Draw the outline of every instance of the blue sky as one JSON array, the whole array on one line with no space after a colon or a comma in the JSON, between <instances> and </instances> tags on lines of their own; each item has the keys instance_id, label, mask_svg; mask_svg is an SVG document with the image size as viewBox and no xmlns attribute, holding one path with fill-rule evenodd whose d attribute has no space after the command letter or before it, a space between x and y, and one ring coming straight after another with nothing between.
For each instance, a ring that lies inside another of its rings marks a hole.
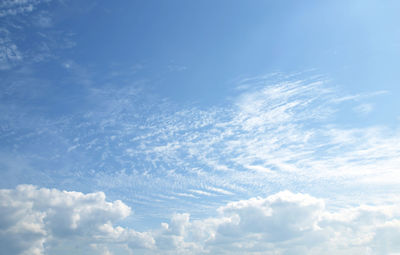
<instances>
[{"instance_id":1,"label":"blue sky","mask_svg":"<svg viewBox=\"0 0 400 255\"><path fill-rule=\"evenodd\" d=\"M400 220L399 207L400 131L399 78L397 69L400 64L399 2L394 1L138 1L7 0L0 3L0 198L0 245L9 254L242 254L399 254Z\"/></svg>"}]
</instances>

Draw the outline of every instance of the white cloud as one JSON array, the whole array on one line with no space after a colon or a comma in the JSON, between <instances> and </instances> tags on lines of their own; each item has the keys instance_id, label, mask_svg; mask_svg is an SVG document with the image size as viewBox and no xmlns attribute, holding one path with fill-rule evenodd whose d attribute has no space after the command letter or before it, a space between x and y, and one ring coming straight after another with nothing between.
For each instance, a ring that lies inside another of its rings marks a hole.
<instances>
[{"instance_id":1,"label":"white cloud","mask_svg":"<svg viewBox=\"0 0 400 255\"><path fill-rule=\"evenodd\" d=\"M320 79L314 80L294 79L288 81L270 82L260 80L253 86L249 84L250 89L243 91L228 104L202 110L192 107L173 106L170 102L147 97L137 86L94 88L88 98L94 98L94 111L45 127L38 126L35 140L45 140L51 134L51 151L70 151L60 156L63 162L72 162L67 166L63 166L68 172L72 169L80 169L80 174L89 169L94 169L89 178L89 183L94 189L111 190L125 195L127 199L133 199L156 209L149 210L149 214L163 212L173 213L172 208L184 206L196 209L209 208L210 204L204 198L216 193L220 199L211 206L217 207L225 199L230 199L234 196L246 197L256 194L266 194L280 185L295 191L299 184L306 186L313 195L318 188L334 195L336 185L342 186L347 183L382 185L399 183L400 151L399 147L400 133L380 127L348 128L333 124L330 117L338 103L331 100L341 97ZM39 152L33 152L31 157L37 165L49 163L38 160L48 158ZM176 198L175 207L169 206L171 196ZM22 138L17 143L30 143L29 138ZM333 182L341 180L330 186L324 186L324 181ZM31 120L32 123L48 123L41 120ZM195 208L191 205L194 199L198 202ZM155 197L161 203L154 203Z\"/></svg>"},{"instance_id":2,"label":"white cloud","mask_svg":"<svg viewBox=\"0 0 400 255\"><path fill-rule=\"evenodd\" d=\"M206 186L206 189L214 192L226 195L233 195L233 193L227 190L221 189L222 188L212 187L208 186L207 188Z\"/></svg>"},{"instance_id":3,"label":"white cloud","mask_svg":"<svg viewBox=\"0 0 400 255\"><path fill-rule=\"evenodd\" d=\"M213 196L215 195L211 193L206 191L200 190L196 190L190 189L189 191L196 194L200 195L209 196Z\"/></svg>"},{"instance_id":4,"label":"white cloud","mask_svg":"<svg viewBox=\"0 0 400 255\"><path fill-rule=\"evenodd\" d=\"M17 15L20 14L32 12L36 7L37 6L43 3L46 3L52 1L50 0L3 0L0 4L0 17L11 16Z\"/></svg>"},{"instance_id":5,"label":"white cloud","mask_svg":"<svg viewBox=\"0 0 400 255\"><path fill-rule=\"evenodd\" d=\"M56 54L55 49L62 49L74 47L76 43L72 40L73 34L59 31L53 26L53 14L46 10L49 3L53 0L2 0L0 3L0 17L2 20L2 26L0 29L0 70L10 70L16 67L31 68L30 64L45 61L54 60ZM27 41L36 43L30 43L29 49L24 46ZM61 4L59 2L54 4Z\"/></svg>"},{"instance_id":6,"label":"white cloud","mask_svg":"<svg viewBox=\"0 0 400 255\"><path fill-rule=\"evenodd\" d=\"M388 254L398 252L399 246L396 241L400 233L400 209L397 205L385 206L357 206L333 210L328 210L325 205L325 201L305 194L296 194L286 191L263 198L254 198L229 203L219 208L219 216L200 220L190 220L189 214L178 214L173 216L169 224L163 222L162 229L154 234L159 254L199 254L336 254Z\"/></svg>"},{"instance_id":7,"label":"white cloud","mask_svg":"<svg viewBox=\"0 0 400 255\"><path fill-rule=\"evenodd\" d=\"M354 109L354 111L360 114L366 115L366 114L370 113L373 109L373 105L371 104L361 104L357 106Z\"/></svg>"},{"instance_id":8,"label":"white cloud","mask_svg":"<svg viewBox=\"0 0 400 255\"><path fill-rule=\"evenodd\" d=\"M66 178L65 182L89 185L93 189L121 194L121 199L147 210L139 216L150 219L174 213L176 210L198 216L233 199L269 194L283 187L287 189L318 194L322 191L325 197L342 197L336 202L342 206L347 202L374 201L384 195L390 197L399 190L391 188L399 183L400 153L400 135L398 131L380 127L348 128L335 125L326 116L332 113L331 108L338 104L330 102L332 98L337 98L337 93L327 89L325 83L303 80L296 80L259 86L243 92L233 99L233 103L210 109L184 108L175 108L165 101L157 101L157 105L135 86L128 86L120 88L110 87L103 90L93 90L93 97L103 111L86 112L84 116L39 127L28 136L21 136L17 142L20 146L37 141L49 141L46 154L39 149L24 159L31 165L46 166L55 158L54 151L71 151L57 156L55 166L64 168L65 174L58 176L58 172L47 171L46 176ZM5 165L9 172L16 176L12 165ZM21 162L25 151L19 150L20 155L16 162ZM31 119L30 123L47 123L47 121ZM349 192L362 189L356 197ZM18 131L18 127L14 125L10 132Z\"/></svg>"},{"instance_id":9,"label":"white cloud","mask_svg":"<svg viewBox=\"0 0 400 255\"><path fill-rule=\"evenodd\" d=\"M13 65L22 60L22 55L16 44L11 40L10 32L4 28L0 28L0 70L6 70L12 67Z\"/></svg>"},{"instance_id":10,"label":"white cloud","mask_svg":"<svg viewBox=\"0 0 400 255\"><path fill-rule=\"evenodd\" d=\"M284 191L263 198L259 197L227 203L219 208L216 216L203 219L191 219L188 213L174 214L168 223L162 223L160 228L143 232L138 232L130 228L114 226L115 223L124 219L130 214L130 208L120 201L106 202L104 193L99 192L87 194L47 189L22 184L15 189L0 189L0 242L4 254L32 254L36 255L51 254L118 254L122 253L153 254L298 254L371 254L382 255L400 252L398 241L400 237L400 208L397 204L377 205L361 205L343 208L328 209L324 200L305 194Z\"/></svg>"},{"instance_id":11,"label":"white cloud","mask_svg":"<svg viewBox=\"0 0 400 255\"><path fill-rule=\"evenodd\" d=\"M46 254L45 251L69 249L67 245L87 244L85 245L108 242L125 242L129 245L135 247L137 243L147 247L152 241L148 241L146 234L136 232L132 230L126 230L120 227L113 227L114 223L127 217L132 210L119 200L112 202L106 202L104 193L100 192L87 194L76 192L61 191L54 189L42 189L29 185L20 185L15 190L0 189L0 227L0 239L2 251L8 254Z\"/></svg>"}]
</instances>

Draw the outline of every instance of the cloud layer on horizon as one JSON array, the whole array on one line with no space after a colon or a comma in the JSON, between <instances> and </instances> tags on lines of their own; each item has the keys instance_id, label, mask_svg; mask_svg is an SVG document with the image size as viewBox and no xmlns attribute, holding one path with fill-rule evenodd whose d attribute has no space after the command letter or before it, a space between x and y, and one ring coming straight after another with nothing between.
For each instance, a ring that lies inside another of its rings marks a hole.
<instances>
[{"instance_id":1,"label":"cloud layer on horizon","mask_svg":"<svg viewBox=\"0 0 400 255\"><path fill-rule=\"evenodd\" d=\"M162 223L160 228L139 232L131 228L118 226L131 214L131 209L121 201L107 202L104 193L100 192L87 194L35 187L31 185L21 185L13 189L0 189L0 213L2 217L0 223L0 231L2 251L8 254L26 255L57 254L138 254L320 254L394 254L400 251L400 246L397 241L400 237L400 209L398 205L391 204L381 205L360 205L343 208L328 209L325 200L305 194L283 191L264 198L258 197L228 203L219 208L215 216L202 219L191 219L188 213L173 214L168 223Z\"/></svg>"}]
</instances>

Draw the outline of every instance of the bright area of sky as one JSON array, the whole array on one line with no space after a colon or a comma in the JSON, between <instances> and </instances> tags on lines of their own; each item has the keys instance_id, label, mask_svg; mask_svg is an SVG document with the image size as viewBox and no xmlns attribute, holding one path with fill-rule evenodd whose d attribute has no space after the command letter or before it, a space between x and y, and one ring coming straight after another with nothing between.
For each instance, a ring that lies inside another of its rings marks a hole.
<instances>
[{"instance_id":1,"label":"bright area of sky","mask_svg":"<svg viewBox=\"0 0 400 255\"><path fill-rule=\"evenodd\" d=\"M390 254L400 254L400 130L400 77L400 2L371 0L306 1L227 1L154 1L3 0L0 4L0 254L103 254Z\"/></svg>"}]
</instances>

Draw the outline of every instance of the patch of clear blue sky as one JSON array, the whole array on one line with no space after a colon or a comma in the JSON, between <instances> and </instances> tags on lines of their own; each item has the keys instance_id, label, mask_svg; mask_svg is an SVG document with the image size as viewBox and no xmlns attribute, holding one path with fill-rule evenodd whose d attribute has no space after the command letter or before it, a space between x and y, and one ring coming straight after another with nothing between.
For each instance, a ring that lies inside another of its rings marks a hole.
<instances>
[{"instance_id":1,"label":"patch of clear blue sky","mask_svg":"<svg viewBox=\"0 0 400 255\"><path fill-rule=\"evenodd\" d=\"M288 73L314 69L319 73L325 74L348 93L356 93L374 90L387 90L391 93L384 98L377 99L379 114L375 116L376 120L391 121L399 114L400 106L394 95L399 93L399 80L397 71L400 59L399 3L395 1L357 1L159 1L95 2L88 3L74 2L58 8L54 16L57 27L66 31L74 33L77 46L68 52L64 57L75 61L84 66L95 66L94 70L106 73L112 63L126 66L138 64L143 65L140 75L146 79L150 78L157 94L180 102L195 101L203 105L219 101L224 94L234 86L237 79L276 71ZM344 121L352 120L343 115Z\"/></svg>"}]
</instances>

